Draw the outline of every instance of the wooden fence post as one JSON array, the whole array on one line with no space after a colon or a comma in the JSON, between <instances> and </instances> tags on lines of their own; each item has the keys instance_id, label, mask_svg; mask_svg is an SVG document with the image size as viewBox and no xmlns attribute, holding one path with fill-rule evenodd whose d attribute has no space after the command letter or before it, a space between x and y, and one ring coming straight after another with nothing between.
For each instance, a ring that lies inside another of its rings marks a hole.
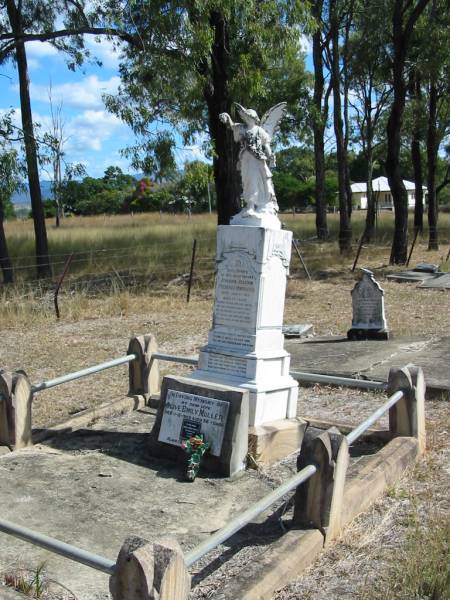
<instances>
[{"instance_id":1,"label":"wooden fence post","mask_svg":"<svg viewBox=\"0 0 450 600\"><path fill-rule=\"evenodd\" d=\"M136 354L137 358L129 363L129 395L143 395L149 398L153 395L159 393L160 386L159 365L157 360L153 359L153 354L157 352L157 344L155 336L151 335L140 336L131 338L128 348L127 354Z\"/></svg>"},{"instance_id":2,"label":"wooden fence post","mask_svg":"<svg viewBox=\"0 0 450 600\"><path fill-rule=\"evenodd\" d=\"M407 365L406 367L400 368L391 368L388 380L388 394L391 395L400 390L405 394L389 411L389 427L392 437L404 436L417 438L418 444L419 454L424 453L426 446L425 415L425 395L426 387L422 369L413 365Z\"/></svg>"},{"instance_id":3,"label":"wooden fence post","mask_svg":"<svg viewBox=\"0 0 450 600\"><path fill-rule=\"evenodd\" d=\"M11 446L11 437L10 432L11 426L10 422L11 416L11 411L12 379L12 374L5 371L0 371L0 446Z\"/></svg>"},{"instance_id":4,"label":"wooden fence post","mask_svg":"<svg viewBox=\"0 0 450 600\"><path fill-rule=\"evenodd\" d=\"M298 488L295 497L295 501L293 521L294 525L318 528L324 535L327 541L330 532L333 536L340 528L340 516L345 478L347 461L343 460L348 456L348 445L344 436L334 427L326 431L321 432L314 428L310 428L306 432L297 463L298 471L310 464L314 464L317 468L317 472Z\"/></svg>"},{"instance_id":5,"label":"wooden fence post","mask_svg":"<svg viewBox=\"0 0 450 600\"><path fill-rule=\"evenodd\" d=\"M0 402L0 444L7 445L12 448L17 449L32 445L32 403L33 395L31 389L31 385L25 373L21 372L12 373L0 372L0 393L4 399Z\"/></svg>"},{"instance_id":6,"label":"wooden fence post","mask_svg":"<svg viewBox=\"0 0 450 600\"><path fill-rule=\"evenodd\" d=\"M110 591L114 600L172 600L187 600L190 589L190 577L186 567L180 545L173 539L164 539L153 544L137 537L129 537L125 541L119 553L114 574L110 577Z\"/></svg>"}]
</instances>

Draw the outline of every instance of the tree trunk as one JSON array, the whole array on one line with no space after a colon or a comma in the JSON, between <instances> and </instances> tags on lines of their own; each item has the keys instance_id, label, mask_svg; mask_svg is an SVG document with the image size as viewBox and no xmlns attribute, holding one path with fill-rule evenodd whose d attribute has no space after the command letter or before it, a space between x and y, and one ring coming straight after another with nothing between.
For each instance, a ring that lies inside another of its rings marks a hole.
<instances>
[{"instance_id":1,"label":"tree trunk","mask_svg":"<svg viewBox=\"0 0 450 600\"><path fill-rule=\"evenodd\" d=\"M408 204L407 193L402 178L400 167L400 154L401 132L406 94L405 73L405 63L412 32L415 24L430 0L418 0L415 4L402 0L394 0L392 27L393 57L393 99L387 125L387 147L386 170L395 210L395 227L391 255L391 264L403 264L407 262L408 224ZM412 7L408 17L407 8Z\"/></svg>"},{"instance_id":2,"label":"tree trunk","mask_svg":"<svg viewBox=\"0 0 450 600\"><path fill-rule=\"evenodd\" d=\"M214 32L214 42L211 50L212 56L211 62L212 82L205 87L204 96L208 107L209 129L214 151L213 165L216 193L216 201L218 216L218 224L229 224L230 218L240 210L240 182L237 170L238 148L233 139L233 134L219 119L219 114L223 112L231 113L231 102L228 85L229 75L229 62L228 35L226 22L221 13L213 10L209 19Z\"/></svg>"},{"instance_id":3,"label":"tree trunk","mask_svg":"<svg viewBox=\"0 0 450 600\"><path fill-rule=\"evenodd\" d=\"M404 78L404 69L406 49L402 26L403 4L401 0L395 0L393 23L393 99L387 125L387 146L386 171L393 200L395 215L395 227L390 262L394 264L403 264L407 262L408 220L408 214L407 193L403 181L400 168L400 154L401 130L405 103L406 89Z\"/></svg>"},{"instance_id":4,"label":"tree trunk","mask_svg":"<svg viewBox=\"0 0 450 600\"><path fill-rule=\"evenodd\" d=\"M427 151L428 173L427 177L428 209L429 239L428 250L438 250L438 207L436 189L436 173L438 146L436 126L437 112L437 90L436 83L431 82L429 92L429 107L427 137Z\"/></svg>"},{"instance_id":5,"label":"tree trunk","mask_svg":"<svg viewBox=\"0 0 450 600\"><path fill-rule=\"evenodd\" d=\"M352 233L348 207L350 202L347 195L347 178L346 174L347 162L343 132L343 123L341 111L340 80L339 53L339 24L336 4L336 0L333 0L330 4L330 35L332 47L331 68L332 74L334 130L336 141L336 148L338 175L338 188L340 219L339 242L340 253L349 251L351 247L351 239Z\"/></svg>"},{"instance_id":6,"label":"tree trunk","mask_svg":"<svg viewBox=\"0 0 450 600\"><path fill-rule=\"evenodd\" d=\"M366 178L367 192L367 210L365 230L365 238L367 242L371 241L375 233L375 218L376 214L375 197L372 187L373 169L373 152L370 140L368 140L367 155L367 174Z\"/></svg>"},{"instance_id":7,"label":"tree trunk","mask_svg":"<svg viewBox=\"0 0 450 600\"><path fill-rule=\"evenodd\" d=\"M315 113L313 119L314 149L315 171L315 190L316 212L316 230L318 239L323 240L328 238L327 209L325 195L325 160L324 137L324 123L328 110L328 106L324 106L322 111L322 103L324 96L324 88L322 44L320 25L320 20L323 2L320 0L314 3L313 10L313 14L316 19L318 28L313 36L314 87L314 95L313 100ZM324 100L328 105L328 98Z\"/></svg>"},{"instance_id":8,"label":"tree trunk","mask_svg":"<svg viewBox=\"0 0 450 600\"><path fill-rule=\"evenodd\" d=\"M411 158L414 172L415 192L414 228L423 231L423 215L424 211L423 196L423 178L421 152L420 145L422 137L421 118L421 87L419 79L415 76L411 87L415 99L413 132L411 142Z\"/></svg>"},{"instance_id":9,"label":"tree trunk","mask_svg":"<svg viewBox=\"0 0 450 600\"><path fill-rule=\"evenodd\" d=\"M4 229L4 211L2 202L0 199L0 266L2 270L3 276L3 280L5 284L9 283L13 283L14 278L13 273L12 263L9 256L5 232Z\"/></svg>"},{"instance_id":10,"label":"tree trunk","mask_svg":"<svg viewBox=\"0 0 450 600\"><path fill-rule=\"evenodd\" d=\"M343 81L343 104L344 126L344 143L345 161L344 165L345 181L348 214L350 219L352 212L352 195L348 159L348 148L350 133L349 108L349 76L348 72L349 54L349 44L350 30L352 22L352 17L353 3L349 2L350 11L346 18L343 51L342 71Z\"/></svg>"},{"instance_id":11,"label":"tree trunk","mask_svg":"<svg viewBox=\"0 0 450 600\"><path fill-rule=\"evenodd\" d=\"M28 68L24 41L15 41L15 47L19 81L21 114L30 194L33 219L34 223L36 260L37 272L38 277L47 277L52 275L49 262L47 237L44 212L42 202L39 179L36 144L34 134L29 88ZM17 9L13 0L7 0L8 15L12 30L17 34L22 33L21 15Z\"/></svg>"}]
</instances>

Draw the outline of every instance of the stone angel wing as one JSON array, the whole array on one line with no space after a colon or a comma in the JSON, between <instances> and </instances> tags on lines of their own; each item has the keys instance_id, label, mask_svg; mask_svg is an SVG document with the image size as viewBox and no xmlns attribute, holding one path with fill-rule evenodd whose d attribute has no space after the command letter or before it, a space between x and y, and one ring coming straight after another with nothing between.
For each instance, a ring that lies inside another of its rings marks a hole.
<instances>
[{"instance_id":1,"label":"stone angel wing","mask_svg":"<svg viewBox=\"0 0 450 600\"><path fill-rule=\"evenodd\" d=\"M275 134L278 127L279 122L286 112L287 102L282 102L277 104L268 110L263 116L261 120L260 126L267 132L271 139L272 139Z\"/></svg>"}]
</instances>

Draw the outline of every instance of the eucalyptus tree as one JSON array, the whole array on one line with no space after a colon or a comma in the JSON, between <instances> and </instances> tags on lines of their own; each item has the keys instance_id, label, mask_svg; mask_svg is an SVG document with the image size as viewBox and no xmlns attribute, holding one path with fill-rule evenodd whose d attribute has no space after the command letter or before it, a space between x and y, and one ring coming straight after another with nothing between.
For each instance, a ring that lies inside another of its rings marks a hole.
<instances>
[{"instance_id":1,"label":"eucalyptus tree","mask_svg":"<svg viewBox=\"0 0 450 600\"><path fill-rule=\"evenodd\" d=\"M450 15L448 11L448 3L441 0L432 0L425 15L426 44L422 55L424 78L426 87L427 117L426 136L428 212L429 238L428 246L429 250L438 249L439 240L438 231L438 185L436 180L439 148L446 139L450 132Z\"/></svg>"},{"instance_id":2,"label":"eucalyptus tree","mask_svg":"<svg viewBox=\"0 0 450 600\"><path fill-rule=\"evenodd\" d=\"M0 64L10 60L16 62L19 80L20 102L23 136L35 234L36 263L38 276L43 277L50 275L47 235L39 181L37 146L34 129L30 98L28 65L26 51L26 43L30 41L49 42L67 55L69 68L73 69L82 63L87 55L84 45L84 34L114 36L139 46L139 41L116 28L99 25L102 15L96 9L94 4L90 2L90 9L86 10L87 1L80 0L6 0L0 6Z\"/></svg>"},{"instance_id":3,"label":"eucalyptus tree","mask_svg":"<svg viewBox=\"0 0 450 600\"><path fill-rule=\"evenodd\" d=\"M140 39L144 50L137 52L129 46L124 47L120 68L121 84L118 95L105 98L108 108L131 126L138 137L138 144L131 152L136 165L145 163L150 169L154 160L159 160L160 148L175 150L180 139L186 144L202 141L212 157L219 223L224 224L240 209L240 188L236 173L238 150L231 133L219 119L220 112L234 113L233 101L257 109L260 113L278 101L287 100L291 117L286 134L291 137L297 134L306 102L305 88L307 80L300 45L301 24L307 19L303 3L297 0L272 0L266 3L255 0L207 0L203 2L158 0L153 2L138 0L126 4L110 0L108 18L115 21L119 27Z\"/></svg>"},{"instance_id":4,"label":"eucalyptus tree","mask_svg":"<svg viewBox=\"0 0 450 600\"><path fill-rule=\"evenodd\" d=\"M9 255L7 242L4 227L4 221L7 216L14 212L11 201L13 193L20 188L23 174L23 165L20 159L17 151L12 145L10 139L13 135L12 120L12 112L10 111L0 120L0 267L2 270L4 283L12 283L14 278L12 262Z\"/></svg>"},{"instance_id":5,"label":"eucalyptus tree","mask_svg":"<svg viewBox=\"0 0 450 600\"><path fill-rule=\"evenodd\" d=\"M314 141L315 189L316 230L318 239L324 239L328 237L327 210L325 181L325 142L324 137L328 119L329 101L331 90L331 81L327 80L325 53L327 45L327 35L324 22L324 15L326 3L322 0L314 0L311 4L311 13L313 18L312 53L314 72L314 89L310 111Z\"/></svg>"},{"instance_id":6,"label":"eucalyptus tree","mask_svg":"<svg viewBox=\"0 0 450 600\"><path fill-rule=\"evenodd\" d=\"M344 75L344 81L347 85L347 78L346 69L348 65L345 59L343 72L340 68L343 60L343 51L341 47L341 40L340 31L343 25L347 33L349 13L352 9L352 3L345 0L329 0L328 15L329 51L328 50L333 96L333 120L336 150L338 178L338 193L340 220L339 237L339 245L341 253L350 250L352 234L351 223L351 194L348 164L347 139L347 132L344 128L343 111L346 115L346 103L348 99L348 92L342 97L343 90L346 86L342 84L342 71ZM344 99L344 112L342 106ZM344 36L344 48L346 42Z\"/></svg>"},{"instance_id":7,"label":"eucalyptus tree","mask_svg":"<svg viewBox=\"0 0 450 600\"><path fill-rule=\"evenodd\" d=\"M386 128L387 136L387 153L385 166L395 210L395 226L391 254L391 262L395 264L404 264L407 259L408 227L408 203L407 194L403 181L400 164L401 133L406 99L407 83L406 71L407 61L411 48L412 35L415 26L430 0L392 0L385 5L389 10L391 43L389 45L393 94Z\"/></svg>"},{"instance_id":8,"label":"eucalyptus tree","mask_svg":"<svg viewBox=\"0 0 450 600\"><path fill-rule=\"evenodd\" d=\"M388 42L385 28L379 25L383 18L382 12L378 6L371 10L367 10L364 2L358 2L355 12L355 25L349 41L349 52L351 56L349 67L349 81L353 94L353 98L350 102L353 109L354 139L361 149L366 165L367 205L366 225L364 234L367 242L373 237L375 229L376 211L376 198L373 192L372 183L376 148L383 140L383 117L387 108L392 89L388 82L388 57L385 50Z\"/></svg>"}]
</instances>

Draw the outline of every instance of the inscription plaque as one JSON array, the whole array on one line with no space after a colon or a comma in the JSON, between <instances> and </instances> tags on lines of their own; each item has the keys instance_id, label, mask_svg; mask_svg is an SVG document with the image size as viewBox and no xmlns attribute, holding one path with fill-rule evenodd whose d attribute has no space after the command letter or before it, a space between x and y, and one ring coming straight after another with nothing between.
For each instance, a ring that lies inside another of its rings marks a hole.
<instances>
[{"instance_id":1,"label":"inscription plaque","mask_svg":"<svg viewBox=\"0 0 450 600\"><path fill-rule=\"evenodd\" d=\"M255 328L256 322L258 287L259 278L253 269L247 256L239 253L226 258L218 267L214 316L214 326L227 326L242 329Z\"/></svg>"},{"instance_id":2,"label":"inscription plaque","mask_svg":"<svg viewBox=\"0 0 450 600\"><path fill-rule=\"evenodd\" d=\"M207 369L221 373L225 373L237 375L245 377L247 373L247 362L245 358L241 358L222 354L208 353L207 358Z\"/></svg>"},{"instance_id":3,"label":"inscription plaque","mask_svg":"<svg viewBox=\"0 0 450 600\"><path fill-rule=\"evenodd\" d=\"M229 402L170 389L167 392L158 440L176 446L181 446L182 439L188 431L195 429L194 433L201 433L211 445L210 453L214 456L220 456L229 408Z\"/></svg>"}]
</instances>

